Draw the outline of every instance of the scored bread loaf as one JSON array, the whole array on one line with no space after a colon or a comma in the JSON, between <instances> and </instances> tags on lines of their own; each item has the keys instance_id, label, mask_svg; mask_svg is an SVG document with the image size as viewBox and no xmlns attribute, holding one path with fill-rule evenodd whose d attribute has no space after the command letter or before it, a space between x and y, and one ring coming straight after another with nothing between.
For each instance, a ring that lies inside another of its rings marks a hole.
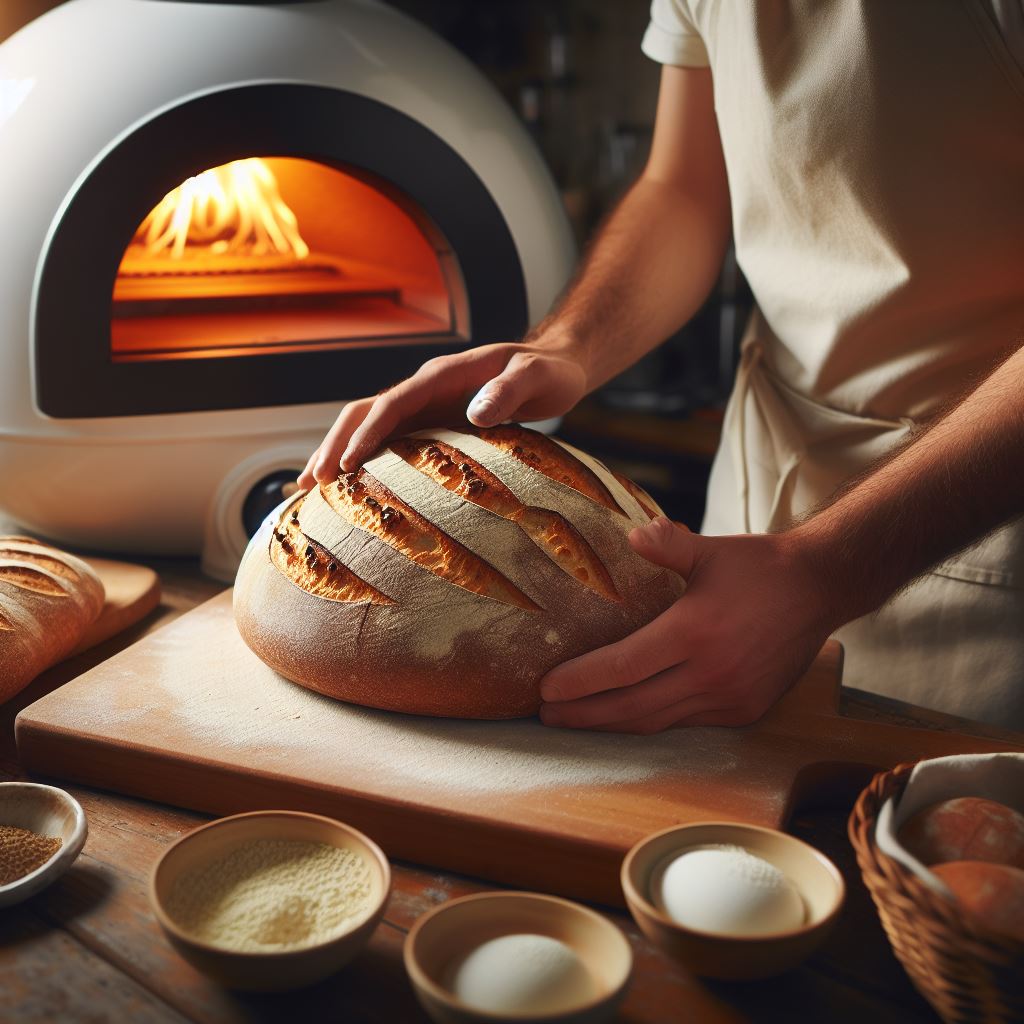
<instances>
[{"instance_id":1,"label":"scored bread loaf","mask_svg":"<svg viewBox=\"0 0 1024 1024\"><path fill-rule=\"evenodd\" d=\"M100 613L104 604L104 588L102 582L85 562L63 551L27 537L0 536L0 702L6 701L45 669L69 653Z\"/></svg>"},{"instance_id":2,"label":"scored bread loaf","mask_svg":"<svg viewBox=\"0 0 1024 1024\"><path fill-rule=\"evenodd\" d=\"M655 617L684 592L681 577L642 558L628 544L628 531L662 513L647 494L588 455L527 428L509 425L489 429L427 430L392 441L360 469L285 501L264 523L248 545L235 582L234 610L241 637L264 662L291 680L328 695L372 707L427 715L497 719L534 715L539 708L539 679L556 664L622 638Z\"/></svg>"}]
</instances>

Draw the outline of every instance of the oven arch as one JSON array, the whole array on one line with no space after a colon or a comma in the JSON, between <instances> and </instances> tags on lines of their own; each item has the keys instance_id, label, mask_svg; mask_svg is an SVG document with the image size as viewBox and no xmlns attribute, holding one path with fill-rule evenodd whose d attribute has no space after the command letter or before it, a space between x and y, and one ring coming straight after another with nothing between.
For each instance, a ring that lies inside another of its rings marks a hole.
<instances>
[{"instance_id":1,"label":"oven arch","mask_svg":"<svg viewBox=\"0 0 1024 1024\"><path fill-rule=\"evenodd\" d=\"M527 327L527 296L522 264L504 217L483 182L455 150L422 124L381 102L336 88L290 83L262 83L226 88L184 101L153 116L106 152L82 180L54 223L42 259L34 298L33 339L36 405L52 418L89 418L248 408L336 401L372 393L415 370L424 360L465 346L517 339ZM112 362L110 297L124 249L155 200L198 170L252 155L307 158L361 177L405 198L447 242L459 267L468 309L469 336L425 343L268 354L245 359L223 356L168 362Z\"/></svg>"}]
</instances>

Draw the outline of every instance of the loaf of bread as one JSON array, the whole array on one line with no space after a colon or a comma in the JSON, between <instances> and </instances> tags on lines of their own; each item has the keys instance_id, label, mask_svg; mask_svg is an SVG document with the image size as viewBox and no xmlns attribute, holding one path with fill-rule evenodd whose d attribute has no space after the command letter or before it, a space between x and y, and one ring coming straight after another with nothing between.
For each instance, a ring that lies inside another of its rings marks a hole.
<instances>
[{"instance_id":1,"label":"loaf of bread","mask_svg":"<svg viewBox=\"0 0 1024 1024\"><path fill-rule=\"evenodd\" d=\"M956 861L935 866L932 870L949 888L953 896L966 913L973 916L983 927L1024 943L1024 870L1007 865L980 861Z\"/></svg>"},{"instance_id":2,"label":"loaf of bread","mask_svg":"<svg viewBox=\"0 0 1024 1024\"><path fill-rule=\"evenodd\" d=\"M922 863L928 866L955 861L983 861L1006 864L1024 869L1024 814L1004 805L981 797L960 797L933 804L916 813L900 829L898 837L903 846Z\"/></svg>"},{"instance_id":3,"label":"loaf of bread","mask_svg":"<svg viewBox=\"0 0 1024 1024\"><path fill-rule=\"evenodd\" d=\"M63 551L26 537L0 536L0 702L6 701L46 668L58 661L74 648L90 624L99 616L104 604L104 590L102 582L85 562Z\"/></svg>"},{"instance_id":4,"label":"loaf of bread","mask_svg":"<svg viewBox=\"0 0 1024 1024\"><path fill-rule=\"evenodd\" d=\"M430 430L392 441L358 471L285 501L252 538L237 575L234 602L238 630L255 654L285 677L330 696L373 707L427 715L498 719L533 715L539 709L539 679L556 664L622 638L658 615L684 592L680 576L643 559L627 544L628 531L662 513L648 494L586 454L529 429L510 425L486 429Z\"/></svg>"}]
</instances>

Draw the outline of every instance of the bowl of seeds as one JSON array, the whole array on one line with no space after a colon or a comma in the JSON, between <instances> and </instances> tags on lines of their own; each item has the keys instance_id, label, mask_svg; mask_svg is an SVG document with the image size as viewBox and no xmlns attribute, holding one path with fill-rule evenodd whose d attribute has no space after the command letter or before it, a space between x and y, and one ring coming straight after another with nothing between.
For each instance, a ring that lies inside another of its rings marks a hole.
<instances>
[{"instance_id":1,"label":"bowl of seeds","mask_svg":"<svg viewBox=\"0 0 1024 1024\"><path fill-rule=\"evenodd\" d=\"M15 904L30 897L53 882L70 867L84 845L87 833L85 813L79 803L64 790L48 785L24 782L0 782L0 908Z\"/></svg>"},{"instance_id":2,"label":"bowl of seeds","mask_svg":"<svg viewBox=\"0 0 1024 1024\"><path fill-rule=\"evenodd\" d=\"M166 850L152 871L149 893L154 914L174 949L197 969L229 988L252 991L283 991L311 984L336 972L361 950L382 917L390 889L390 867L384 854L372 840L348 825L320 815L287 811L257 811L215 820L183 836Z\"/></svg>"}]
</instances>

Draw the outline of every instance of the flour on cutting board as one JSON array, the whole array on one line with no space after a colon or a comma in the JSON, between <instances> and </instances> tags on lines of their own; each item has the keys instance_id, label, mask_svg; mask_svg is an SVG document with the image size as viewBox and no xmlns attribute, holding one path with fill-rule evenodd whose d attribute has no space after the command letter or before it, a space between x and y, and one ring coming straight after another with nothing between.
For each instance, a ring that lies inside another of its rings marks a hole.
<instances>
[{"instance_id":1,"label":"flour on cutting board","mask_svg":"<svg viewBox=\"0 0 1024 1024\"><path fill-rule=\"evenodd\" d=\"M398 777L410 789L473 791L480 794L556 787L562 791L592 785L637 783L662 775L704 777L730 772L738 762L710 739L711 730L698 729L646 737L551 729L534 720L489 722L426 718L355 707L306 690L273 673L245 646L234 627L230 605L225 601L214 614L186 616L146 639L147 657L125 666L119 700L105 707L104 727L145 745L150 727L166 734L168 718L176 719L177 733L196 740L203 756L239 764L255 753L260 768L274 771L292 766L300 752L305 762L317 764L318 781L359 786L350 767L356 762L365 778ZM87 702L90 690L84 685L66 697ZM335 768L331 752L345 750L345 767Z\"/></svg>"}]
</instances>

